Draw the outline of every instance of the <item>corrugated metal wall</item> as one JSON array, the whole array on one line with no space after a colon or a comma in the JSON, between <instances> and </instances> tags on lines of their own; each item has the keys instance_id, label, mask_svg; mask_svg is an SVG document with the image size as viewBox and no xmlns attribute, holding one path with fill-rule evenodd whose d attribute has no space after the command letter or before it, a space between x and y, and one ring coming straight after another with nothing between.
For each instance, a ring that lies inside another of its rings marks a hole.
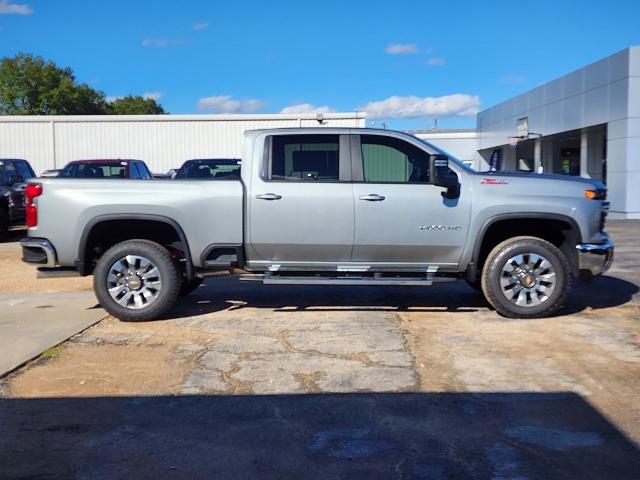
<instances>
[{"instance_id":1,"label":"corrugated metal wall","mask_svg":"<svg viewBox=\"0 0 640 480\"><path fill-rule=\"evenodd\" d=\"M23 158L28 160L38 174L47 169L60 168L70 161L81 159L118 158L132 158L144 160L153 172L165 172L172 168L178 168L186 159L213 157L241 157L244 131L252 129L294 127L321 127L315 115L275 115L201 115L62 117L54 116L24 117L0 116L0 158ZM325 114L322 127L365 127L365 117L363 113Z\"/></svg>"}]
</instances>

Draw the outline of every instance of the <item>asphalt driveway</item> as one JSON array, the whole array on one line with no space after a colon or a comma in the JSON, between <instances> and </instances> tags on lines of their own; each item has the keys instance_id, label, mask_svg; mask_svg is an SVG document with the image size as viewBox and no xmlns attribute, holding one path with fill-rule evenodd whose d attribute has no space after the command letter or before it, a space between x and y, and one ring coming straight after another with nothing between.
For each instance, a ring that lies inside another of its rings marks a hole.
<instances>
[{"instance_id":1,"label":"asphalt driveway","mask_svg":"<svg viewBox=\"0 0 640 480\"><path fill-rule=\"evenodd\" d=\"M0 389L0 477L122 478L127 477L194 478L640 478L640 345L640 222L612 222L609 229L618 245L615 268L589 285L577 285L565 310L554 318L535 320L506 320L489 309L481 296L462 283L428 288L310 287L268 287L242 283L232 278L211 280L181 302L170 320L144 323L125 323L109 318L68 340L53 357L39 360L5 378Z\"/></svg>"}]
</instances>

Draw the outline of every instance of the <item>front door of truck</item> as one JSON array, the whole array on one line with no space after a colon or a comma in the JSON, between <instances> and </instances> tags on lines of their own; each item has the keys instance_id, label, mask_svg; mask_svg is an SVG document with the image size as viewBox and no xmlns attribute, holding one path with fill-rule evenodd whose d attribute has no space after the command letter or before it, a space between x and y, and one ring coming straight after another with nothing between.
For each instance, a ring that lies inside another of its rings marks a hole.
<instances>
[{"instance_id":1,"label":"front door of truck","mask_svg":"<svg viewBox=\"0 0 640 480\"><path fill-rule=\"evenodd\" d=\"M438 265L444 268L457 266L465 244L469 220L469 202L463 192L459 198L449 199L442 196L443 188L429 184L429 153L414 144L400 138L377 135L353 136L354 147L354 177L358 180L354 184L355 229L352 261L409 268L413 266Z\"/></svg>"},{"instance_id":2,"label":"front door of truck","mask_svg":"<svg viewBox=\"0 0 640 480\"><path fill-rule=\"evenodd\" d=\"M267 264L285 267L321 267L348 262L353 244L354 220L352 185L348 182L349 162L349 135L314 134L310 135L275 135L267 137L265 154L261 171L252 178L248 201L248 260L252 267Z\"/></svg>"}]
</instances>

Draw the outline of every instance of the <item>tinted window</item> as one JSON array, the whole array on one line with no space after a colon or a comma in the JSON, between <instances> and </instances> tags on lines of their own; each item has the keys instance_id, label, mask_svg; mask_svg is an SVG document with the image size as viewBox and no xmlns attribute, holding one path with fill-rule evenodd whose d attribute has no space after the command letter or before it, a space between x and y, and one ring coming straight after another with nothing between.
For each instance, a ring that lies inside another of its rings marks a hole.
<instances>
[{"instance_id":1,"label":"tinted window","mask_svg":"<svg viewBox=\"0 0 640 480\"><path fill-rule=\"evenodd\" d=\"M29 178L35 177L34 173L31 170L26 162L15 162L15 166L18 172L18 175L24 180L28 179Z\"/></svg>"},{"instance_id":2,"label":"tinted window","mask_svg":"<svg viewBox=\"0 0 640 480\"><path fill-rule=\"evenodd\" d=\"M15 178L19 176L19 175L13 163L14 162L4 162L4 172L3 183L10 184L14 183Z\"/></svg>"},{"instance_id":3,"label":"tinted window","mask_svg":"<svg viewBox=\"0 0 640 480\"><path fill-rule=\"evenodd\" d=\"M144 162L138 162L138 165L140 174L140 178L145 179L149 179L153 178L151 173Z\"/></svg>"},{"instance_id":4,"label":"tinted window","mask_svg":"<svg viewBox=\"0 0 640 480\"><path fill-rule=\"evenodd\" d=\"M93 163L91 164L75 164L67 165L62 171L59 176L63 177L84 178L103 178L108 177L123 178L127 178L127 169L125 165L115 164L107 164Z\"/></svg>"},{"instance_id":5,"label":"tinted window","mask_svg":"<svg viewBox=\"0 0 640 480\"><path fill-rule=\"evenodd\" d=\"M405 141L389 137L366 135L362 135L361 142L364 182L420 183L429 183L429 153Z\"/></svg>"},{"instance_id":6,"label":"tinted window","mask_svg":"<svg viewBox=\"0 0 640 480\"><path fill-rule=\"evenodd\" d=\"M274 180L297 181L339 181L339 135L288 135L286 136L274 136L272 140L271 170L270 179Z\"/></svg>"},{"instance_id":7,"label":"tinted window","mask_svg":"<svg viewBox=\"0 0 640 480\"><path fill-rule=\"evenodd\" d=\"M176 174L176 179L187 178L214 179L236 179L240 178L241 161L238 159L203 159L201 160L192 160L185 162Z\"/></svg>"}]
</instances>

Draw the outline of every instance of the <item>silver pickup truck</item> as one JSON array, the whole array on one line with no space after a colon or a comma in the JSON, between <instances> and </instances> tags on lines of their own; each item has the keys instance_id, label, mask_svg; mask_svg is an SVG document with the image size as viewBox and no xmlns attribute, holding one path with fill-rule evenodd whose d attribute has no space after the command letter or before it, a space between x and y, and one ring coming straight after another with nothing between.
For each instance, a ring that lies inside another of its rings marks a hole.
<instances>
[{"instance_id":1,"label":"silver pickup truck","mask_svg":"<svg viewBox=\"0 0 640 480\"><path fill-rule=\"evenodd\" d=\"M249 131L245 136L240 178L140 181L130 180L40 179L26 186L28 238L22 241L23 261L40 266L38 275L93 274L95 292L103 308L121 320L148 320L166 316L180 294L190 293L204 277L226 272L266 284L367 285L424 286L463 278L482 293L498 313L510 317L546 317L561 307L569 292L572 276L591 278L605 271L613 260L613 245L603 228L608 206L604 184L586 179L549 175L477 173L418 138L399 132L372 129L305 128Z\"/></svg>"}]
</instances>

